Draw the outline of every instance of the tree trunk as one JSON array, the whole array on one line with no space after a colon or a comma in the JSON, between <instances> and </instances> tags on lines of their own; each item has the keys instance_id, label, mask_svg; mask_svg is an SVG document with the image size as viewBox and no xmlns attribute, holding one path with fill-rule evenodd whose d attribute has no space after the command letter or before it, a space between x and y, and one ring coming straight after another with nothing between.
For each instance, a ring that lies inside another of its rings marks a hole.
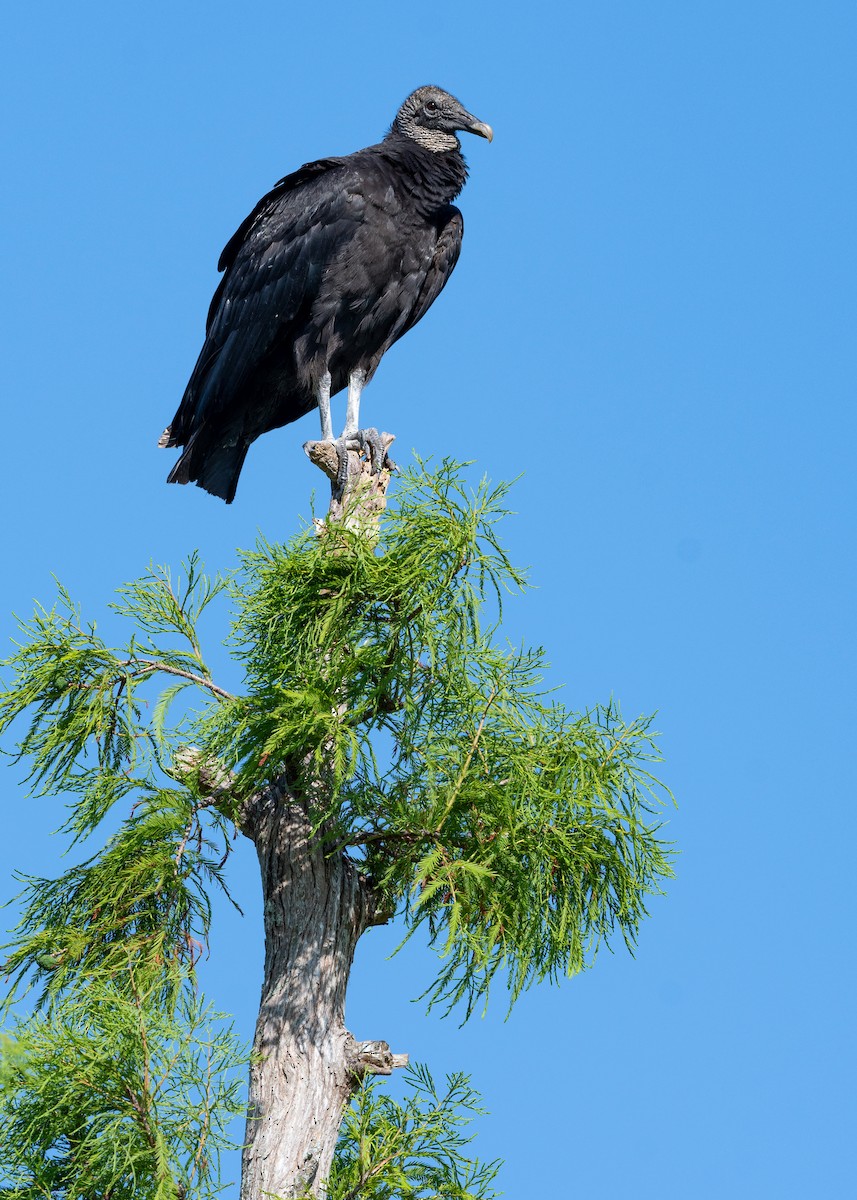
<instances>
[{"instance_id":1,"label":"tree trunk","mask_svg":"<svg viewBox=\"0 0 857 1200\"><path fill-rule=\"evenodd\" d=\"M357 940L373 918L374 899L355 866L341 853L327 857L321 836L313 836L307 810L284 787L272 788L256 799L244 827L255 842L262 875L266 945L265 970L250 1079L250 1103L242 1175L241 1200L260 1200L265 1196L295 1197L328 1176L342 1115L356 1081L349 1055L349 1037L343 1020L348 977Z\"/></svg>"},{"instance_id":2,"label":"tree trunk","mask_svg":"<svg viewBox=\"0 0 857 1200\"><path fill-rule=\"evenodd\" d=\"M241 1200L269 1200L272 1196L290 1199L318 1189L328 1177L345 1106L364 1073L387 1074L407 1061L407 1056L393 1056L385 1042L356 1043L343 1023L346 989L356 942L368 926L388 918L377 913L378 898L356 864L342 851L330 853L322 829L313 834L308 804L284 774L276 784L253 798L242 813L241 830L255 842L262 876L266 949L263 989L253 1048L246 1141L242 1164ZM362 480L359 508L370 525L377 521L387 478L368 488L358 463L348 482ZM319 780L309 791L325 785Z\"/></svg>"}]
</instances>

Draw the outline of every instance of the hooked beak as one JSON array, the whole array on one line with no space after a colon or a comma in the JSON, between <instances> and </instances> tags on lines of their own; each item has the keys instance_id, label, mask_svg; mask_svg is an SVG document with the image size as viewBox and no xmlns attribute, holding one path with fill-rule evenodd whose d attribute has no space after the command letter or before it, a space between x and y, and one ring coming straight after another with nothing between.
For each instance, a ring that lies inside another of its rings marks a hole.
<instances>
[{"instance_id":1,"label":"hooked beak","mask_svg":"<svg viewBox=\"0 0 857 1200\"><path fill-rule=\"evenodd\" d=\"M491 126L486 123L480 121L468 112L464 111L462 115L462 122L459 128L485 138L490 143L493 139L493 131Z\"/></svg>"}]
</instances>

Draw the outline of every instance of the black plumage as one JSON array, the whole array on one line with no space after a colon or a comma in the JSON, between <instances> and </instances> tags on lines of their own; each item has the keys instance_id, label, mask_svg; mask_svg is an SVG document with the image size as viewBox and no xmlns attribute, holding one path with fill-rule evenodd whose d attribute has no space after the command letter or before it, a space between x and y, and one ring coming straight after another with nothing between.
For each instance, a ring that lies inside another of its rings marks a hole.
<instances>
[{"instance_id":1,"label":"black plumage","mask_svg":"<svg viewBox=\"0 0 857 1200\"><path fill-rule=\"evenodd\" d=\"M160 445L185 447L168 478L169 482L193 482L231 503L249 445L261 434L294 421L317 405L321 411L323 437L332 438L328 397L348 386L349 398L344 439L356 434L360 391L372 377L385 351L423 316L444 287L459 257L463 228L461 212L451 204L465 183L467 170L456 132L466 130L491 139L493 132L439 87L422 87L406 99L384 141L353 154L309 163L282 179L257 205L226 245L217 268L225 272L209 309L205 342L173 422L162 435Z\"/></svg>"}]
</instances>

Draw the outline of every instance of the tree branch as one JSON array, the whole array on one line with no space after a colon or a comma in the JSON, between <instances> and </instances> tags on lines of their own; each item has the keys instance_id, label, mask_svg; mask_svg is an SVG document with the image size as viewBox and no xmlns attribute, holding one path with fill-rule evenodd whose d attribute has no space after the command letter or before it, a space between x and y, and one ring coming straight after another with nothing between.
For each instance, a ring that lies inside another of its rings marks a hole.
<instances>
[{"instance_id":1,"label":"tree branch","mask_svg":"<svg viewBox=\"0 0 857 1200\"><path fill-rule=\"evenodd\" d=\"M123 660L117 664L121 667L130 667L142 663L142 669L135 674L143 675L159 671L183 678L209 690L219 699L224 700L236 699L233 695L202 675L167 664L161 661L141 658Z\"/></svg>"},{"instance_id":2,"label":"tree branch","mask_svg":"<svg viewBox=\"0 0 857 1200\"><path fill-rule=\"evenodd\" d=\"M496 685L489 696L481 719L472 741L464 762L454 785L449 799L445 807L440 821L435 830L436 834L440 834L442 827L450 813L466 776L475 753L491 706L497 695Z\"/></svg>"},{"instance_id":3,"label":"tree branch","mask_svg":"<svg viewBox=\"0 0 857 1200\"><path fill-rule=\"evenodd\" d=\"M409 1054L395 1054L390 1051L389 1044L384 1041L364 1041L358 1042L349 1034L346 1043L345 1053L348 1070L356 1082L368 1075L391 1075L393 1070L407 1067L409 1060Z\"/></svg>"},{"instance_id":4,"label":"tree branch","mask_svg":"<svg viewBox=\"0 0 857 1200\"><path fill-rule=\"evenodd\" d=\"M332 849L331 853L341 852L352 846L357 846L390 841L398 841L411 844L424 840L437 841L439 836L436 831L428 830L377 830L348 836L339 843Z\"/></svg>"}]
</instances>

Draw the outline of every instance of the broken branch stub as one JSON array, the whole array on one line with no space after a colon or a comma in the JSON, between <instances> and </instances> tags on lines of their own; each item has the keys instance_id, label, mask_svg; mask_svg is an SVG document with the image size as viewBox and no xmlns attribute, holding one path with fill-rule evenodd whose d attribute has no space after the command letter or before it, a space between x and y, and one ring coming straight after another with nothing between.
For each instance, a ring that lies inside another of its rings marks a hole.
<instances>
[{"instance_id":1,"label":"broken branch stub","mask_svg":"<svg viewBox=\"0 0 857 1200\"><path fill-rule=\"evenodd\" d=\"M376 534L379 515L386 507L386 492L395 466L389 458L389 450L396 436L383 431L379 436L383 454L383 464L375 473L369 452L356 440L347 442L347 476L343 487L340 478L340 463L336 445L328 441L310 441L304 444L304 449L311 461L323 471L332 484L328 520L344 524L348 528L362 531L371 536ZM321 534L326 523L317 520L316 529Z\"/></svg>"}]
</instances>

